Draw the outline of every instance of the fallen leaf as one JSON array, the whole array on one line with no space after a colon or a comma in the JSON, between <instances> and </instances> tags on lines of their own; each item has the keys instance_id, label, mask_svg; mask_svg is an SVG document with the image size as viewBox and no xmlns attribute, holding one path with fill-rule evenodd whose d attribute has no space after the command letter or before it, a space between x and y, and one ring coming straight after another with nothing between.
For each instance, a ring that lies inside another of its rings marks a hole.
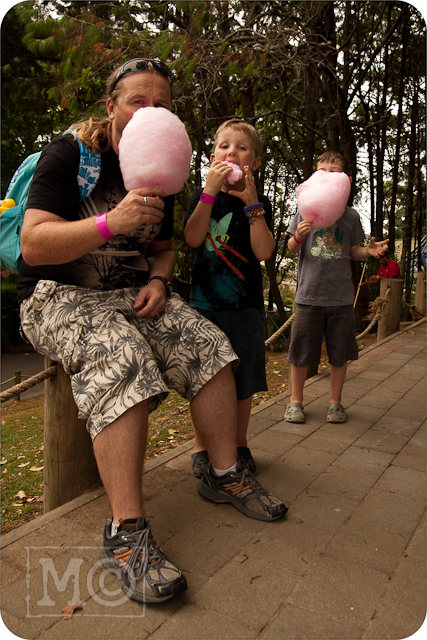
<instances>
[{"instance_id":1,"label":"fallen leaf","mask_svg":"<svg viewBox=\"0 0 427 640\"><path fill-rule=\"evenodd\" d=\"M6 464L8 461L4 458L0 461L0 465Z\"/></svg>"},{"instance_id":2,"label":"fallen leaf","mask_svg":"<svg viewBox=\"0 0 427 640\"><path fill-rule=\"evenodd\" d=\"M21 490L20 492L19 490L17 494L15 494L15 497L17 497L22 500L22 499L26 498L26 494L25 491Z\"/></svg>"},{"instance_id":3,"label":"fallen leaf","mask_svg":"<svg viewBox=\"0 0 427 640\"><path fill-rule=\"evenodd\" d=\"M83 609L84 605L83 603L73 602L62 609L62 613L64 614L63 619L71 619L76 609Z\"/></svg>"},{"instance_id":4,"label":"fallen leaf","mask_svg":"<svg viewBox=\"0 0 427 640\"><path fill-rule=\"evenodd\" d=\"M177 432L177 430L173 429L169 429L168 432L170 434L178 433Z\"/></svg>"},{"instance_id":5,"label":"fallen leaf","mask_svg":"<svg viewBox=\"0 0 427 640\"><path fill-rule=\"evenodd\" d=\"M28 462L20 464L20 465L17 466L20 468L21 468L25 467L30 464L30 461L28 461Z\"/></svg>"},{"instance_id":6,"label":"fallen leaf","mask_svg":"<svg viewBox=\"0 0 427 640\"><path fill-rule=\"evenodd\" d=\"M304 522L303 520L298 518L297 520L296 518L296 522L299 524L305 523Z\"/></svg>"},{"instance_id":7,"label":"fallen leaf","mask_svg":"<svg viewBox=\"0 0 427 640\"><path fill-rule=\"evenodd\" d=\"M30 468L29 471L38 472L42 470L43 470L44 466L38 467L33 466L33 467Z\"/></svg>"}]
</instances>

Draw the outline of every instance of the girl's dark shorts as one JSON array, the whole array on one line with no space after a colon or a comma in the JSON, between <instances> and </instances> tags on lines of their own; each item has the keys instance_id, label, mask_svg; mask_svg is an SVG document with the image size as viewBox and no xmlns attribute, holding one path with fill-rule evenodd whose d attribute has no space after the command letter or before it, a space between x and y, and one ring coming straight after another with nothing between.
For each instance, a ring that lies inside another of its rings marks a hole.
<instances>
[{"instance_id":1,"label":"girl's dark shorts","mask_svg":"<svg viewBox=\"0 0 427 640\"><path fill-rule=\"evenodd\" d=\"M227 335L233 349L238 356L240 361L238 366L234 373L235 377L238 400L245 400L257 392L268 390L266 377L265 362L265 319L264 312L253 308L237 311L217 311L199 310L199 312L216 325Z\"/></svg>"},{"instance_id":2,"label":"girl's dark shorts","mask_svg":"<svg viewBox=\"0 0 427 640\"><path fill-rule=\"evenodd\" d=\"M288 362L298 366L317 365L320 361L323 336L325 336L328 358L331 365L339 367L344 365L348 360L358 360L358 347L356 339L356 330L354 309L352 305L328 307L303 305L297 304L292 331L291 343L288 354Z\"/></svg>"}]
</instances>

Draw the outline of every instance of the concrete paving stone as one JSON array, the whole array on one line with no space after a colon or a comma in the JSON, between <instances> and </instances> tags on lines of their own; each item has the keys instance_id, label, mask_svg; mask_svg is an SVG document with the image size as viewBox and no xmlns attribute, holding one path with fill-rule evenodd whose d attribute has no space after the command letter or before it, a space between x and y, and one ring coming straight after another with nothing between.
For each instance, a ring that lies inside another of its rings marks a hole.
<instances>
[{"instance_id":1,"label":"concrete paving stone","mask_svg":"<svg viewBox=\"0 0 427 640\"><path fill-rule=\"evenodd\" d=\"M193 493L189 493L184 490L177 493L177 487L172 491L163 494L152 500L146 501L145 506L145 512L148 519L150 520L153 534L158 544L163 545L164 541L180 531L182 531L199 519L209 517L213 512L215 505L209 501L201 500L197 492L197 479L193 477L194 483L194 489Z\"/></svg>"},{"instance_id":2,"label":"concrete paving stone","mask_svg":"<svg viewBox=\"0 0 427 640\"><path fill-rule=\"evenodd\" d=\"M301 521L301 526L306 525L331 532L336 532L353 512L358 507L358 502L346 497L330 494L322 494L310 486L307 490L302 493L292 504L292 516Z\"/></svg>"},{"instance_id":3,"label":"concrete paving stone","mask_svg":"<svg viewBox=\"0 0 427 640\"><path fill-rule=\"evenodd\" d=\"M408 533L412 534L415 530L425 510L425 501L423 497L415 496L411 498L374 488L367 495L364 500L358 507L353 516L355 525L367 522L377 526L384 526L389 529L396 531L405 538Z\"/></svg>"},{"instance_id":4,"label":"concrete paving stone","mask_svg":"<svg viewBox=\"0 0 427 640\"><path fill-rule=\"evenodd\" d=\"M420 471L398 467L391 465L384 473L378 481L375 488L380 490L389 492L398 495L404 496L410 499L414 496L418 496L422 499L426 494L426 474Z\"/></svg>"},{"instance_id":5,"label":"concrete paving stone","mask_svg":"<svg viewBox=\"0 0 427 640\"><path fill-rule=\"evenodd\" d=\"M360 375L354 377L349 381L344 383L344 387L355 389L361 389L365 394L367 390L374 389L379 383L379 381L374 379L363 377L361 373Z\"/></svg>"},{"instance_id":6,"label":"concrete paving stone","mask_svg":"<svg viewBox=\"0 0 427 640\"><path fill-rule=\"evenodd\" d=\"M302 446L311 449L340 455L343 451L355 441L356 437L354 436L341 434L338 438L336 433L327 432L323 427L304 439Z\"/></svg>"},{"instance_id":7,"label":"concrete paving stone","mask_svg":"<svg viewBox=\"0 0 427 640\"><path fill-rule=\"evenodd\" d=\"M374 380L381 381L387 378L389 374L386 370L381 371L377 370L375 366L371 366L371 367L358 374L358 377L362 379L364 378Z\"/></svg>"},{"instance_id":8,"label":"concrete paving stone","mask_svg":"<svg viewBox=\"0 0 427 640\"><path fill-rule=\"evenodd\" d=\"M330 423L326 422L321 428L322 431L336 435L338 440L341 436L346 437L354 437L354 439L360 436L371 427L374 421L374 417L383 415L383 410L377 410L374 408L370 411L364 411L365 407L362 407L363 411L359 411L360 407L354 408L354 405L351 405L346 412L348 418L346 423Z\"/></svg>"},{"instance_id":9,"label":"concrete paving stone","mask_svg":"<svg viewBox=\"0 0 427 640\"><path fill-rule=\"evenodd\" d=\"M257 478L260 483L289 507L289 511L286 515L286 520L291 517L293 508L292 503L315 479L315 474L309 471L298 471L294 469L287 469L283 462L277 461L257 476Z\"/></svg>"},{"instance_id":10,"label":"concrete paving stone","mask_svg":"<svg viewBox=\"0 0 427 640\"><path fill-rule=\"evenodd\" d=\"M353 640L357 638L362 638L363 629L354 628L320 614L286 603L280 610L273 620L267 625L258 638L265 639L281 639L286 638L292 640Z\"/></svg>"},{"instance_id":11,"label":"concrete paving stone","mask_svg":"<svg viewBox=\"0 0 427 640\"><path fill-rule=\"evenodd\" d=\"M355 408L362 406L382 408L385 410L390 408L395 403L400 399L398 397L392 398L391 397L392 392L389 391L387 395L383 396L383 391L377 391L374 393L368 393L356 400L354 404Z\"/></svg>"},{"instance_id":12,"label":"concrete paving stone","mask_svg":"<svg viewBox=\"0 0 427 640\"><path fill-rule=\"evenodd\" d=\"M141 625L129 624L127 620L116 620L112 619L111 622L104 621L94 624L90 618L73 616L72 620L67 620L57 623L47 631L38 636L42 640L49 639L56 640L59 638L66 640L105 640L105 638L114 639L131 640L140 638L144 640L149 637L149 633L142 628Z\"/></svg>"},{"instance_id":13,"label":"concrete paving stone","mask_svg":"<svg viewBox=\"0 0 427 640\"><path fill-rule=\"evenodd\" d=\"M286 435L298 437L301 439L309 435L319 429L320 425L313 420L302 423L291 423L284 421L279 422L274 425L260 437L267 433L273 434L273 442L276 434L281 433L281 438ZM280 449L282 440L277 442ZM274 446L274 441L271 445Z\"/></svg>"},{"instance_id":14,"label":"concrete paving stone","mask_svg":"<svg viewBox=\"0 0 427 640\"><path fill-rule=\"evenodd\" d=\"M329 376L318 381L314 382L309 385L304 386L304 392L307 396L316 397L320 397L326 394L329 394L330 386L330 381Z\"/></svg>"},{"instance_id":15,"label":"concrete paving stone","mask_svg":"<svg viewBox=\"0 0 427 640\"><path fill-rule=\"evenodd\" d=\"M389 453L398 453L405 445L408 441L408 437L396 434L392 434L381 431L368 430L355 442L355 446L359 446L365 448L388 452Z\"/></svg>"},{"instance_id":16,"label":"concrete paving stone","mask_svg":"<svg viewBox=\"0 0 427 640\"><path fill-rule=\"evenodd\" d=\"M283 421L275 424L267 430L259 434L250 440L250 447L260 450L268 451L279 455L285 452L300 442L302 438L306 434L290 431L288 431L285 425L289 424Z\"/></svg>"},{"instance_id":17,"label":"concrete paving stone","mask_svg":"<svg viewBox=\"0 0 427 640\"><path fill-rule=\"evenodd\" d=\"M294 447L281 458L281 462L289 469L294 469L299 471L303 471L307 470L317 475L330 466L334 460L338 457L338 453L333 453L321 450L312 449L305 446L305 440L303 443Z\"/></svg>"},{"instance_id":18,"label":"concrete paving stone","mask_svg":"<svg viewBox=\"0 0 427 640\"><path fill-rule=\"evenodd\" d=\"M391 580L388 585L383 597L382 602L386 607L399 609L410 611L415 615L423 617L426 612L426 538L425 515L409 543L405 551L401 556L397 567Z\"/></svg>"},{"instance_id":19,"label":"concrete paving stone","mask_svg":"<svg viewBox=\"0 0 427 640\"><path fill-rule=\"evenodd\" d=\"M185 472L186 474L191 473L191 461L192 447L183 453L172 458L164 464L168 470L181 471ZM144 478L143 483L144 485Z\"/></svg>"},{"instance_id":20,"label":"concrete paving stone","mask_svg":"<svg viewBox=\"0 0 427 640\"><path fill-rule=\"evenodd\" d=\"M249 438L259 434L267 429L274 424L275 424L276 420L264 418L260 417L259 415L255 415L250 417L247 434ZM283 417L282 413L281 419Z\"/></svg>"},{"instance_id":21,"label":"concrete paving stone","mask_svg":"<svg viewBox=\"0 0 427 640\"><path fill-rule=\"evenodd\" d=\"M220 613L192 604L187 604L180 609L176 614L172 616L153 633L150 636L150 640L167 640L173 638L177 640L203 639L220 638L225 640L240 639L251 639L257 637L257 632L247 626L237 622L232 622L225 616Z\"/></svg>"},{"instance_id":22,"label":"concrete paving stone","mask_svg":"<svg viewBox=\"0 0 427 640\"><path fill-rule=\"evenodd\" d=\"M343 454L333 463L333 466L342 469L357 469L361 475L366 472L371 473L378 473L378 478L394 459L394 455L386 452L369 450L358 446L355 444L345 450Z\"/></svg>"},{"instance_id":23,"label":"concrete paving stone","mask_svg":"<svg viewBox=\"0 0 427 640\"><path fill-rule=\"evenodd\" d=\"M372 621L364 635L363 638L367 640L374 639L382 640L386 638L397 639L412 637L420 627L424 621L423 617L414 615L410 610L404 610L400 608L391 608L380 604L377 611L376 611Z\"/></svg>"},{"instance_id":24,"label":"concrete paving stone","mask_svg":"<svg viewBox=\"0 0 427 640\"><path fill-rule=\"evenodd\" d=\"M411 441L411 446L415 446L420 447L426 449L426 426L425 422L412 437L410 443Z\"/></svg>"},{"instance_id":25,"label":"concrete paving stone","mask_svg":"<svg viewBox=\"0 0 427 640\"><path fill-rule=\"evenodd\" d=\"M382 431L410 438L419 430L421 423L420 421L412 421L401 418L386 417L382 417L371 427L371 431Z\"/></svg>"},{"instance_id":26,"label":"concrete paving stone","mask_svg":"<svg viewBox=\"0 0 427 640\"><path fill-rule=\"evenodd\" d=\"M390 390L397 391L407 392L412 388L414 384L413 379L401 376L400 372L392 375L388 377L384 383L384 386Z\"/></svg>"},{"instance_id":27,"label":"concrete paving stone","mask_svg":"<svg viewBox=\"0 0 427 640\"><path fill-rule=\"evenodd\" d=\"M195 597L195 604L201 607L212 609L234 621L250 627L259 633L279 609L298 582L298 576L290 571L282 572L280 581L275 581L275 589L271 588L272 575L277 575L276 558L264 554L262 563L256 562L251 558L247 558L240 553L227 562L197 593Z\"/></svg>"},{"instance_id":28,"label":"concrete paving stone","mask_svg":"<svg viewBox=\"0 0 427 640\"><path fill-rule=\"evenodd\" d=\"M425 449L415 445L413 446L410 441L398 454L393 461L394 466L426 472L426 458Z\"/></svg>"},{"instance_id":29,"label":"concrete paving stone","mask_svg":"<svg viewBox=\"0 0 427 640\"><path fill-rule=\"evenodd\" d=\"M209 576L213 575L239 551L266 524L249 518L239 513L231 504L217 505L218 509L215 518L209 517L195 522L185 530L177 534L167 541L167 545L162 545L167 556L184 571L188 579L192 572L196 572ZM234 511L239 515L239 523L242 527L230 525L226 517ZM245 526L252 527L252 531L242 528ZM269 527L274 523L268 523ZM243 519L248 520L247 524Z\"/></svg>"},{"instance_id":30,"label":"concrete paving stone","mask_svg":"<svg viewBox=\"0 0 427 640\"><path fill-rule=\"evenodd\" d=\"M405 418L411 421L415 421L422 422L426 418L425 411L425 406L421 405L411 402L405 402L402 400L397 403L388 410L384 415L385 418L392 417Z\"/></svg>"},{"instance_id":31,"label":"concrete paving stone","mask_svg":"<svg viewBox=\"0 0 427 640\"><path fill-rule=\"evenodd\" d=\"M37 619L24 617L17 617L2 608L1 617L6 629L2 629L0 625L0 630L2 633L2 638L9 638L9 631L18 638L26 638L30 639L43 637L41 635L45 630L54 625L54 620L47 618L41 618Z\"/></svg>"},{"instance_id":32,"label":"concrete paving stone","mask_svg":"<svg viewBox=\"0 0 427 640\"><path fill-rule=\"evenodd\" d=\"M292 604L330 618L351 628L366 628L375 611L389 579L386 574L362 565L329 557L323 556L312 570L302 578L287 600Z\"/></svg>"},{"instance_id":33,"label":"concrete paving stone","mask_svg":"<svg viewBox=\"0 0 427 640\"><path fill-rule=\"evenodd\" d=\"M410 534L403 535L378 523L373 527L371 522L362 523L350 517L332 539L324 551L325 555L334 557L341 560L363 565L391 575L395 570L409 540Z\"/></svg>"},{"instance_id":34,"label":"concrete paving stone","mask_svg":"<svg viewBox=\"0 0 427 640\"><path fill-rule=\"evenodd\" d=\"M334 464L317 477L309 487L310 492L317 494L329 494L341 496L360 502L379 479L377 474L365 472L362 474L356 469L351 469L347 468L341 469Z\"/></svg>"},{"instance_id":35,"label":"concrete paving stone","mask_svg":"<svg viewBox=\"0 0 427 640\"><path fill-rule=\"evenodd\" d=\"M180 470L172 468L169 468L165 465L161 465L143 475L143 489L144 499L148 501L166 492L170 491L172 487L178 486L181 480L187 480L189 471L191 474L191 466L186 470Z\"/></svg>"},{"instance_id":36,"label":"concrete paving stone","mask_svg":"<svg viewBox=\"0 0 427 640\"><path fill-rule=\"evenodd\" d=\"M261 411L257 415L258 418L268 419L274 421L278 421L283 419L283 407L281 406L272 405Z\"/></svg>"},{"instance_id":37,"label":"concrete paving stone","mask_svg":"<svg viewBox=\"0 0 427 640\"><path fill-rule=\"evenodd\" d=\"M411 361L410 363L403 365L400 369L402 376L407 376L415 377L419 379L423 377L426 369L425 364L413 364Z\"/></svg>"},{"instance_id":38,"label":"concrete paving stone","mask_svg":"<svg viewBox=\"0 0 427 640\"><path fill-rule=\"evenodd\" d=\"M244 562L250 557L256 566L262 567L266 554L276 562L276 576L289 571L301 576L305 574L316 562L331 538L332 533L304 524L298 523L296 518L292 516L290 519L282 520L272 527L266 527L245 546L240 551Z\"/></svg>"},{"instance_id":39,"label":"concrete paving stone","mask_svg":"<svg viewBox=\"0 0 427 640\"><path fill-rule=\"evenodd\" d=\"M398 362L400 366L401 365L411 359L412 355L407 353L403 353L398 350L392 350L386 358L391 361ZM383 358L380 362L384 364L384 360Z\"/></svg>"}]
</instances>

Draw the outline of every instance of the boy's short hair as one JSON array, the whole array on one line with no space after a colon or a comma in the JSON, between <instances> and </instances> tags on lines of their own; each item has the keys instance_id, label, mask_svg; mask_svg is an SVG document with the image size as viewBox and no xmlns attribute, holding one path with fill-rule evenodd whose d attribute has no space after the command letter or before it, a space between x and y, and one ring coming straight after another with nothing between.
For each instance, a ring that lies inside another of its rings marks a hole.
<instances>
[{"instance_id":1,"label":"boy's short hair","mask_svg":"<svg viewBox=\"0 0 427 640\"><path fill-rule=\"evenodd\" d=\"M315 167L316 171L319 162L325 162L339 164L341 165L342 171L348 175L350 175L349 166L347 161L343 155L337 152L333 151L327 151L318 157L315 162Z\"/></svg>"},{"instance_id":2,"label":"boy's short hair","mask_svg":"<svg viewBox=\"0 0 427 640\"><path fill-rule=\"evenodd\" d=\"M256 157L261 157L262 145L262 141L258 132L254 126L244 120L236 118L233 118L226 121L220 125L215 134L212 152L214 154L218 139L218 138L224 129L229 128L240 131L248 135L253 145Z\"/></svg>"}]
</instances>

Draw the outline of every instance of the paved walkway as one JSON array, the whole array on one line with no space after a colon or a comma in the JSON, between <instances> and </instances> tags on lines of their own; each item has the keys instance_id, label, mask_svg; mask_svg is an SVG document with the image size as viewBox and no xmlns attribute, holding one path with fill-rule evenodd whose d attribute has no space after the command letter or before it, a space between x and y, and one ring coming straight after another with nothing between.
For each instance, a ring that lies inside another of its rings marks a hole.
<instances>
[{"instance_id":1,"label":"paved walkway","mask_svg":"<svg viewBox=\"0 0 427 640\"><path fill-rule=\"evenodd\" d=\"M358 361L350 364L342 398L349 415L348 423L337 425L325 423L329 378L327 371L309 380L306 386L306 424L296 426L282 421L288 393L281 394L254 409L250 423L251 447L258 465L258 479L290 507L285 519L271 524L248 519L229 505L215 505L198 496L190 468L191 442L146 464L144 479L147 509L155 537L170 558L184 570L189 586L187 593L166 604L146 606L124 599L112 574L102 575L96 561L103 525L110 512L104 489L90 492L2 537L2 618L14 635L26 638L208 639L401 638L410 636L422 625L425 615L426 534L425 319L365 350ZM61 611L69 601L85 601L85 605L66 621Z\"/></svg>"}]
</instances>

